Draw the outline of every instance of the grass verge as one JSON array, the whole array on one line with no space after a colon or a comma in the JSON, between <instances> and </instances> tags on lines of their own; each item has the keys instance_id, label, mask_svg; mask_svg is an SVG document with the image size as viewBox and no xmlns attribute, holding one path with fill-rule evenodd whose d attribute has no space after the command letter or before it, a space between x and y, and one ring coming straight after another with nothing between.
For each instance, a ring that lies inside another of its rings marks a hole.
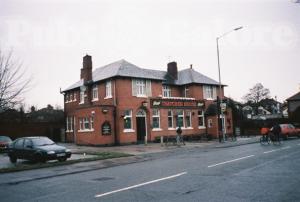
<instances>
[{"instance_id":1,"label":"grass verge","mask_svg":"<svg viewBox=\"0 0 300 202\"><path fill-rule=\"evenodd\" d=\"M86 162L100 160L118 158L132 156L134 155L116 152L91 152L89 153L85 153L88 155L94 155L94 157L88 158L76 159L72 160L68 160L64 162L54 161L52 161L44 163L34 163L28 162L20 164L16 164L14 167L0 168L0 173L14 172L28 170L44 168L47 168L57 166L68 165L76 163Z\"/></svg>"}]
</instances>

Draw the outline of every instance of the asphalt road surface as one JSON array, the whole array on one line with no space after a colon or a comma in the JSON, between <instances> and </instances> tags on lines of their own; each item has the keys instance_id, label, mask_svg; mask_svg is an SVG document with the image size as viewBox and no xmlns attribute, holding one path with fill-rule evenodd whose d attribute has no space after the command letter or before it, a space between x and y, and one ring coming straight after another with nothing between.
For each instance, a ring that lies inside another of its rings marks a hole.
<instances>
[{"instance_id":1,"label":"asphalt road surface","mask_svg":"<svg viewBox=\"0 0 300 202\"><path fill-rule=\"evenodd\" d=\"M281 201L293 202L300 201L300 139L295 139L290 141L286 141L280 146L271 145L263 146L259 144L252 144L227 148L191 149L179 148L178 150L166 153L148 155L149 161L74 174L24 182L16 184L1 183L1 175L7 174L0 174L0 201L16 202L23 201L56 201L73 202L82 201L86 202L93 201L186 201L268 201L272 202Z\"/></svg>"}]
</instances>

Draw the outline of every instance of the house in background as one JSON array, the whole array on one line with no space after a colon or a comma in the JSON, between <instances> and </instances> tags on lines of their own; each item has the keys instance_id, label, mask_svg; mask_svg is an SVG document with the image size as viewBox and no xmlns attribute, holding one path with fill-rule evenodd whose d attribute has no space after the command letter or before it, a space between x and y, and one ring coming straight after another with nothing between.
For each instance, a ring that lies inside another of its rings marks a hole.
<instances>
[{"instance_id":1,"label":"house in background","mask_svg":"<svg viewBox=\"0 0 300 202\"><path fill-rule=\"evenodd\" d=\"M286 100L287 101L288 113L289 118L290 118L294 121L298 121L296 122L300 123L300 92L297 93Z\"/></svg>"},{"instance_id":2,"label":"house in background","mask_svg":"<svg viewBox=\"0 0 300 202\"><path fill-rule=\"evenodd\" d=\"M76 143L82 145L101 145L124 144L152 141L159 137L164 136L176 135L176 128L181 127L184 135L209 134L216 138L218 137L220 124L223 124L226 133L232 133L233 129L233 125L231 109L227 108L219 120L217 114L205 115L206 110L215 104L219 89L219 83L194 70L192 67L179 71L176 62L170 62L167 66L167 71L161 71L141 68L124 60L117 61L92 71L92 60L91 56L87 55L83 58L83 67L81 70L80 80L63 91L64 97L64 105L66 121L66 137L67 141ZM221 87L221 94L224 98L224 84Z\"/></svg>"}]
</instances>

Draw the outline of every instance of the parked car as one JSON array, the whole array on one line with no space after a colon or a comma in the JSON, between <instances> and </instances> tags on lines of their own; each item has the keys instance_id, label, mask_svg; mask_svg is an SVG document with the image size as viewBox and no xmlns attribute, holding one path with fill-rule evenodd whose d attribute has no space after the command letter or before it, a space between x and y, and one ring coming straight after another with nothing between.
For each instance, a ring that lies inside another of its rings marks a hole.
<instances>
[{"instance_id":1,"label":"parked car","mask_svg":"<svg viewBox=\"0 0 300 202\"><path fill-rule=\"evenodd\" d=\"M0 151L7 151L9 145L12 141L10 137L6 136L0 136Z\"/></svg>"},{"instance_id":2,"label":"parked car","mask_svg":"<svg viewBox=\"0 0 300 202\"><path fill-rule=\"evenodd\" d=\"M294 127L294 125L290 124L280 124L281 130L281 137L284 139L288 139L288 137L295 137L295 136L300 138L300 129Z\"/></svg>"},{"instance_id":3,"label":"parked car","mask_svg":"<svg viewBox=\"0 0 300 202\"><path fill-rule=\"evenodd\" d=\"M45 162L49 160L53 160L66 161L68 157L69 159L71 156L71 151L62 146L60 146L56 144L51 140L47 137L22 137L24 138L19 138L12 142L9 147L8 151L8 155L10 159L11 162L14 163L19 159L24 159L36 162Z\"/></svg>"}]
</instances>

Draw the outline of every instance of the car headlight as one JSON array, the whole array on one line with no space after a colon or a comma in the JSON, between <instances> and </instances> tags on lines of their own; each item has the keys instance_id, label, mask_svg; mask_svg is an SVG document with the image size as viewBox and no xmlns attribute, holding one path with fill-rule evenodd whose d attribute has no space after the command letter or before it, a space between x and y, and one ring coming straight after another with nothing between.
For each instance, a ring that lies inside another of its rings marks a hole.
<instances>
[{"instance_id":1,"label":"car headlight","mask_svg":"<svg viewBox=\"0 0 300 202\"><path fill-rule=\"evenodd\" d=\"M50 154L55 154L55 152L53 151L48 151L47 154L52 155Z\"/></svg>"}]
</instances>

